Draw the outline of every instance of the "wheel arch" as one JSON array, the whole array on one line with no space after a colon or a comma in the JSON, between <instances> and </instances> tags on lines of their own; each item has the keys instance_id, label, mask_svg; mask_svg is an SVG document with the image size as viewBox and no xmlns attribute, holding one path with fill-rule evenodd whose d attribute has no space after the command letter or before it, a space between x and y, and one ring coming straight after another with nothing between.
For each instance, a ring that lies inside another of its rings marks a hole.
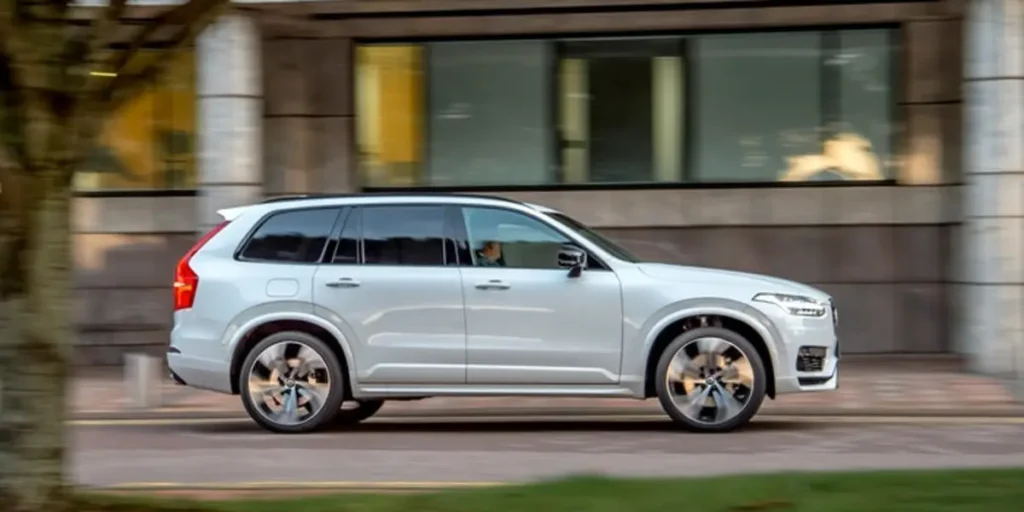
<instances>
[{"instance_id":1,"label":"wheel arch","mask_svg":"<svg viewBox=\"0 0 1024 512\"><path fill-rule=\"evenodd\" d=\"M756 349L764 364L767 375L767 394L770 398L775 399L775 378L778 356L774 343L777 338L761 321L745 311L746 307L738 308L727 305L710 305L700 307L688 308L668 315L661 319L650 332L646 342L646 355L644 371L644 398L656 396L655 386L658 361L668 345L681 334L691 329L706 326L721 327L737 333L749 341Z\"/></svg>"},{"instance_id":2,"label":"wheel arch","mask_svg":"<svg viewBox=\"0 0 1024 512\"><path fill-rule=\"evenodd\" d=\"M346 398L350 396L352 383L351 370L354 364L352 353L343 334L334 326L322 319L313 315L291 313L254 319L239 328L230 343L233 348L230 369L231 389L233 394L239 394L239 380L242 364L254 346L267 337L278 332L295 331L306 333L323 341L338 359L344 373Z\"/></svg>"}]
</instances>

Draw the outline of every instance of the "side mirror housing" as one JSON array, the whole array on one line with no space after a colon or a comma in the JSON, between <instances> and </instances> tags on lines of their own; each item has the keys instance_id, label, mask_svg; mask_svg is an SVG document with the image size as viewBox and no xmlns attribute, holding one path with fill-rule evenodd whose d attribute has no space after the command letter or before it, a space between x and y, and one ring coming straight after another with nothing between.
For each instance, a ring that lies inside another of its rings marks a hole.
<instances>
[{"instance_id":1,"label":"side mirror housing","mask_svg":"<svg viewBox=\"0 0 1024 512\"><path fill-rule=\"evenodd\" d=\"M575 278L580 276L587 263L587 253L578 247L566 245L562 247L558 253L558 266L569 269L569 277Z\"/></svg>"}]
</instances>

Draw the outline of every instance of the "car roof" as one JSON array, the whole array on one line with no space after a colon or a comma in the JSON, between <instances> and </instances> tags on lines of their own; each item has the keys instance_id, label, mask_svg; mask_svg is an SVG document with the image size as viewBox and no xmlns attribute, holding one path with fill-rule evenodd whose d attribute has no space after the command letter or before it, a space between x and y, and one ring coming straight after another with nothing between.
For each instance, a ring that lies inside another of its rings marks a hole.
<instances>
[{"instance_id":1,"label":"car roof","mask_svg":"<svg viewBox=\"0 0 1024 512\"><path fill-rule=\"evenodd\" d=\"M379 193L365 193L314 195L293 195L270 198L258 203L223 209L216 212L227 221L232 221L244 212L257 207L268 212L287 208L344 205L360 205L389 204L401 202L413 202L427 204L435 204L500 205L513 205L545 213L557 213L557 211L547 207L498 196L458 193L398 192L392 193L383 192Z\"/></svg>"}]
</instances>

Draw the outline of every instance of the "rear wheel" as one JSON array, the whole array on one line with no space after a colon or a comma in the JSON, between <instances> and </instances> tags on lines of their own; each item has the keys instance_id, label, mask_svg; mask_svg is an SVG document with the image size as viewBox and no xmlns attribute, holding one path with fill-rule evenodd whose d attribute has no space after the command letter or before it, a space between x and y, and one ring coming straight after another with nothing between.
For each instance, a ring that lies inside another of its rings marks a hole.
<instances>
[{"instance_id":1,"label":"rear wheel","mask_svg":"<svg viewBox=\"0 0 1024 512\"><path fill-rule=\"evenodd\" d=\"M357 424L371 417L379 411L384 404L383 400L355 400L342 403L341 409L332 422L337 425L345 426Z\"/></svg>"},{"instance_id":2,"label":"rear wheel","mask_svg":"<svg viewBox=\"0 0 1024 512\"><path fill-rule=\"evenodd\" d=\"M340 413L344 395L345 380L342 367L336 356L322 340L303 332L289 331L274 334L257 343L243 362L239 386L241 398L246 411L255 422L267 430L280 433L302 433L314 431L328 424Z\"/></svg>"},{"instance_id":3,"label":"rear wheel","mask_svg":"<svg viewBox=\"0 0 1024 512\"><path fill-rule=\"evenodd\" d=\"M686 331L670 343L659 359L656 387L659 400L663 408L677 425L694 432L727 432L748 423L760 408L767 389L767 374L760 356L754 346L739 334L723 328L709 327Z\"/></svg>"}]
</instances>

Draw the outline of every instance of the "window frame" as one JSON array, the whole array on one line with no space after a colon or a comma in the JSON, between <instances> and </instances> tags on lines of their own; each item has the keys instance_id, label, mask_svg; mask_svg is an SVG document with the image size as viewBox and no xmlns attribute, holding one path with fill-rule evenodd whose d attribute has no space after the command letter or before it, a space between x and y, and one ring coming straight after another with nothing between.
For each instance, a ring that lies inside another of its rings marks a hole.
<instances>
[{"instance_id":1,"label":"window frame","mask_svg":"<svg viewBox=\"0 0 1024 512\"><path fill-rule=\"evenodd\" d=\"M559 226L554 224L539 216L531 215L522 211L495 205L484 205L460 204L456 205L458 216L458 222L454 222L453 226L455 235L472 251L469 239L465 209L469 208L497 210L526 217L538 222L566 238L573 246L587 254L587 264L585 271L611 271L611 267L606 263L584 244L579 241L574 233L568 233ZM549 269L537 268L503 267L477 267L472 258L467 264L459 263L459 267L472 268L482 268L492 270L525 270L548 271L556 270L564 272L568 269L560 268L553 268Z\"/></svg>"},{"instance_id":2,"label":"window frame","mask_svg":"<svg viewBox=\"0 0 1024 512\"><path fill-rule=\"evenodd\" d=\"M890 136L890 158L900 158L905 150L908 113L901 108L906 80L901 71L908 58L905 51L906 29L901 22L879 22L853 25L843 24L816 26L787 26L724 30L694 30L647 32L612 32L579 36L551 33L511 34L494 37L483 36L408 38L357 38L354 47L398 45L418 45L423 51L422 73L428 73L429 43L454 41L517 40L540 40L552 46L551 59L556 65L562 54L559 49L564 42L596 40L611 38L677 38L681 47L680 53L686 64L683 97L683 145L682 178L687 181L694 173L689 161L692 157L692 105L700 99L694 97L693 76L699 72L699 65L692 56L692 39L707 35L775 33L780 32L811 32L821 35L822 43L818 48L822 58L822 66L836 48L832 45L843 31L886 30L891 51L887 71L890 86L888 123L893 127ZM551 183L532 185L431 185L422 183L412 186L366 186L361 189L367 192L470 192L486 193L508 191L633 190L737 189L907 186L914 185L900 183L900 169L893 175L880 180L843 180L794 182L772 181L690 181L665 182ZM554 69L550 87L552 123L547 129L554 143L551 161L560 167L553 173L559 180L563 175L559 128L556 115L561 105L557 92L557 70ZM421 176L428 174L423 168L429 164L429 127L424 124L421 147ZM831 95L837 102L840 94L836 81L830 77L823 82L821 97ZM429 116L429 81L425 76L421 93L421 117ZM353 69L351 83L354 91L358 80L358 69ZM364 177L363 166L357 164L355 172ZM359 101L356 97L356 116L360 115ZM823 68L823 76L834 72ZM823 113L822 122L827 121L827 115ZM834 89L826 93L826 86Z\"/></svg>"},{"instance_id":3,"label":"window frame","mask_svg":"<svg viewBox=\"0 0 1024 512\"><path fill-rule=\"evenodd\" d=\"M324 259L327 250L331 245L331 236L346 208L339 205L333 205L327 206L321 205L319 206L312 206L278 209L265 214L252 226L235 249L232 258L237 262L290 265L320 265ZM248 247L256 233L271 219L278 215L304 211L312 211L314 210L337 210L332 226L327 232L327 238L316 261L311 262L297 261L269 260L245 257L244 252Z\"/></svg>"},{"instance_id":4,"label":"window frame","mask_svg":"<svg viewBox=\"0 0 1024 512\"><path fill-rule=\"evenodd\" d=\"M449 260L449 215L448 211L449 203L403 202L396 202L394 203L375 203L350 205L343 207L346 209L344 222L337 222L329 238L328 245L334 245L329 258L324 254L319 264L337 266L395 267L426 268L443 268L451 266L458 266L458 258L456 253L454 262ZM366 264L365 241L363 226L365 219L365 210L369 208L394 208L396 207L435 207L441 209L442 217L442 263L438 265L406 265L384 264ZM358 247L356 263L334 263L334 259L340 246L340 237L351 218L358 218L360 222L358 229ZM453 238L452 242L456 244L457 250L457 242Z\"/></svg>"}]
</instances>

